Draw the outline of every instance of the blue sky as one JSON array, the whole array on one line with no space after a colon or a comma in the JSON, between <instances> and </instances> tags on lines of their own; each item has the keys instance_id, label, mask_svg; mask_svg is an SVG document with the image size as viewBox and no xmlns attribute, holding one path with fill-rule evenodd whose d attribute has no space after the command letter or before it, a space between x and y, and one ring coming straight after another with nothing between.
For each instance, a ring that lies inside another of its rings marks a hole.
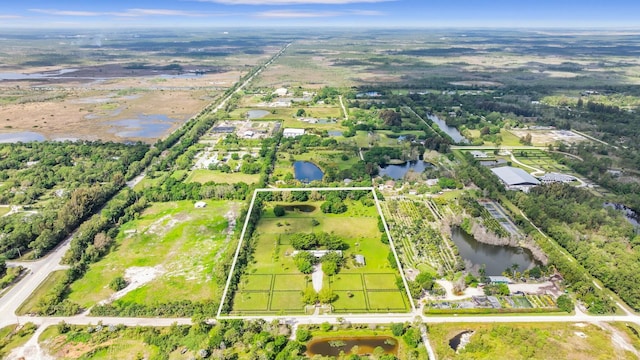
<instances>
[{"instance_id":1,"label":"blue sky","mask_svg":"<svg viewBox=\"0 0 640 360\"><path fill-rule=\"evenodd\" d=\"M300 26L416 27L595 27L640 28L640 1L636 0L539 0L535 1L509 0L294 0L59 0L0 0L0 27L133 27L156 26L168 27L189 26L240 27L264 26L271 27Z\"/></svg>"}]
</instances>

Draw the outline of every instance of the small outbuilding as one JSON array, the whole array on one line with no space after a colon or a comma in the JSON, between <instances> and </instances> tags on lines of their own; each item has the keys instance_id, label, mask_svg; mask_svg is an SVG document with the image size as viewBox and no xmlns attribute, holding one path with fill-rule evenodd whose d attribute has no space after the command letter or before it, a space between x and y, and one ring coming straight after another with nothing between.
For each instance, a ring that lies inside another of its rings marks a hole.
<instances>
[{"instance_id":1,"label":"small outbuilding","mask_svg":"<svg viewBox=\"0 0 640 360\"><path fill-rule=\"evenodd\" d=\"M547 173L538 179L543 183L545 184L558 183L569 183L575 180L576 180L574 176L558 173Z\"/></svg>"},{"instance_id":2,"label":"small outbuilding","mask_svg":"<svg viewBox=\"0 0 640 360\"><path fill-rule=\"evenodd\" d=\"M357 265L361 266L365 266L366 264L365 257L362 255L355 255L355 261Z\"/></svg>"},{"instance_id":3,"label":"small outbuilding","mask_svg":"<svg viewBox=\"0 0 640 360\"><path fill-rule=\"evenodd\" d=\"M492 284L496 285L497 284L508 284L512 283L511 279L507 277L503 276L488 276L489 280L489 283Z\"/></svg>"},{"instance_id":4,"label":"small outbuilding","mask_svg":"<svg viewBox=\"0 0 640 360\"><path fill-rule=\"evenodd\" d=\"M470 152L474 158L488 158L489 156L484 152L476 150Z\"/></svg>"}]
</instances>

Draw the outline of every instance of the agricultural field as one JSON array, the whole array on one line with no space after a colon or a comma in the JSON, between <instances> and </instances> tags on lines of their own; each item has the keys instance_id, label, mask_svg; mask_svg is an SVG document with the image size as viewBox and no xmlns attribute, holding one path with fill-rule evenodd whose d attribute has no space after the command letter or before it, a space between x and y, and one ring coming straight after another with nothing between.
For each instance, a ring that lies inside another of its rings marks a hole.
<instances>
[{"instance_id":1,"label":"agricultural field","mask_svg":"<svg viewBox=\"0 0 640 360\"><path fill-rule=\"evenodd\" d=\"M227 173L217 170L196 169L189 172L189 174L185 181L187 182L197 182L203 184L208 182L223 183L238 183L242 182L248 184L253 184L259 182L260 174L246 174L237 172Z\"/></svg>"},{"instance_id":2,"label":"agricultural field","mask_svg":"<svg viewBox=\"0 0 640 360\"><path fill-rule=\"evenodd\" d=\"M442 234L439 227L442 216L442 211L431 198L416 200L387 200L381 203L383 212L387 221L401 261L408 269L430 269L434 273L455 273L459 268L460 259L457 254L457 250L448 236Z\"/></svg>"},{"instance_id":3,"label":"agricultural field","mask_svg":"<svg viewBox=\"0 0 640 360\"><path fill-rule=\"evenodd\" d=\"M529 129L527 130L513 129L509 131L515 136L521 138L531 134L531 142L533 146L542 146L555 145L558 143L563 143L567 145L584 141L588 141L588 139L569 130L535 130Z\"/></svg>"},{"instance_id":4,"label":"agricultural field","mask_svg":"<svg viewBox=\"0 0 640 360\"><path fill-rule=\"evenodd\" d=\"M424 315L463 314L528 313L561 313L557 305L556 301L552 295L544 295L528 294L530 295L494 296L491 298L494 302L489 301L486 297L481 296L477 298L452 301L429 301L424 305Z\"/></svg>"},{"instance_id":5,"label":"agricultural field","mask_svg":"<svg viewBox=\"0 0 640 360\"><path fill-rule=\"evenodd\" d=\"M575 176L574 172L567 166L559 163L550 156L548 152L540 150L513 150L512 153L517 160L527 166L523 166L525 171L531 172L533 171L535 176L543 175L537 170L544 172L555 172ZM518 166L521 164L514 164L514 166Z\"/></svg>"},{"instance_id":6,"label":"agricultural field","mask_svg":"<svg viewBox=\"0 0 640 360\"><path fill-rule=\"evenodd\" d=\"M638 329L636 325L620 323L613 324L605 323L594 324L578 323L480 324L433 324L429 326L429 337L438 359L580 359L636 359L640 348L640 340L637 335ZM469 343L457 352L452 349L451 342L455 336L467 331L471 332Z\"/></svg>"},{"instance_id":7,"label":"agricultural field","mask_svg":"<svg viewBox=\"0 0 640 360\"><path fill-rule=\"evenodd\" d=\"M400 274L390 266L391 250L380 242L381 234L377 225L379 216L373 204L364 205L358 201L344 200L347 211L340 214L328 214L321 211L322 201L311 201L304 202L267 202L258 223L252 240L256 243L253 259L242 276L233 300L232 315L284 313L305 313L303 298L312 288L321 293L329 289L335 298L331 305L333 313L350 312L406 312L410 306L404 290L399 290ZM316 271L305 275L297 266L292 239L301 234L328 234L340 238L346 245L341 257L345 262L335 275L329 275ZM283 206L286 211L283 217L273 214L276 206ZM355 259L355 254L364 256L365 264L359 264Z\"/></svg>"},{"instance_id":8,"label":"agricultural field","mask_svg":"<svg viewBox=\"0 0 640 360\"><path fill-rule=\"evenodd\" d=\"M88 308L98 303L118 302L144 304L149 305L174 301L178 299L196 301L217 300L219 290L213 277L216 260L227 254L229 243L235 239L234 228L241 203L221 201L206 201L206 208L195 208L192 200L166 203L156 203L143 212L140 218L123 225L116 239L116 249L91 266L85 275L71 285L69 299L84 308ZM124 277L128 286L118 292L114 291L110 284L117 277Z\"/></svg>"}]
</instances>

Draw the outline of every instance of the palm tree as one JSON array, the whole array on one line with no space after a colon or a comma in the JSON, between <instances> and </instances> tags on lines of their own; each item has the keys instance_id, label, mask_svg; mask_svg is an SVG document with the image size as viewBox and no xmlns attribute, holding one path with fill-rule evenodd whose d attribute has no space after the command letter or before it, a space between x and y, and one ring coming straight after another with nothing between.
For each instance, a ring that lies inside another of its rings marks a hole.
<instances>
[{"instance_id":1,"label":"palm tree","mask_svg":"<svg viewBox=\"0 0 640 360\"><path fill-rule=\"evenodd\" d=\"M516 274L516 273L519 269L519 265L517 263L513 263L511 266L511 268L513 272L513 277L515 280Z\"/></svg>"}]
</instances>

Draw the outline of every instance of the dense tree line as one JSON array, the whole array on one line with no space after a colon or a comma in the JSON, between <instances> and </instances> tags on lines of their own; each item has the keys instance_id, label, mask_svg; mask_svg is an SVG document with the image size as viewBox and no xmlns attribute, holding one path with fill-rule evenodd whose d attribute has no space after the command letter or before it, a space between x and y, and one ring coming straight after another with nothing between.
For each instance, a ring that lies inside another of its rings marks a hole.
<instances>
[{"instance_id":1,"label":"dense tree line","mask_svg":"<svg viewBox=\"0 0 640 360\"><path fill-rule=\"evenodd\" d=\"M517 193L512 195L513 201L525 212L528 217L577 259L586 269L590 273L619 295L625 302L635 309L640 309L640 290L637 285L640 281L640 265L637 260L640 249L640 237L636 237L630 224L626 223L622 216L614 211L603 208L601 201L585 190L562 184L535 187L528 195ZM587 296L592 292L591 285L580 281L571 285L577 293ZM606 303L598 306L606 310L610 304Z\"/></svg>"},{"instance_id":2,"label":"dense tree line","mask_svg":"<svg viewBox=\"0 0 640 360\"><path fill-rule=\"evenodd\" d=\"M33 142L24 144L8 144L0 147L0 179L5 181L0 194L0 202L21 204L25 205L34 204L35 213L19 212L13 215L0 218L0 230L5 235L0 240L0 254L12 259L32 249L32 257L40 257L63 239L85 219L98 209L125 184L124 177L129 165L141 159L146 153L148 146L140 143L129 145L112 143L88 142L61 143L57 142ZM45 203L38 203L47 193L52 199Z\"/></svg>"}]
</instances>

